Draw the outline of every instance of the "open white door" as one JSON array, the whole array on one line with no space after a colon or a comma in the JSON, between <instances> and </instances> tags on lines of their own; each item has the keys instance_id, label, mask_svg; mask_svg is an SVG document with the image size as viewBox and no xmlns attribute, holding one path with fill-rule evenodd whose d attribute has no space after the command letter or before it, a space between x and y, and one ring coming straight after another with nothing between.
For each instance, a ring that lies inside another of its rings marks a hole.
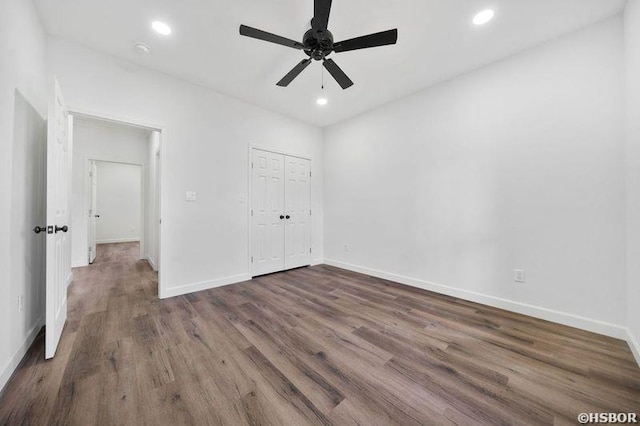
<instances>
[{"instance_id":1,"label":"open white door","mask_svg":"<svg viewBox=\"0 0 640 426\"><path fill-rule=\"evenodd\" d=\"M97 167L95 161L90 161L89 175L90 183L90 204L88 221L89 225L89 263L92 264L96 257L96 231L97 219L99 216L97 212Z\"/></svg>"},{"instance_id":2,"label":"open white door","mask_svg":"<svg viewBox=\"0 0 640 426\"><path fill-rule=\"evenodd\" d=\"M64 327L67 315L67 286L71 278L70 255L70 246L71 240L68 233L69 215L69 175L71 155L69 132L69 117L57 79L55 79L48 112L47 167L47 231L46 254L46 311L45 356L48 360L54 356Z\"/></svg>"}]
</instances>

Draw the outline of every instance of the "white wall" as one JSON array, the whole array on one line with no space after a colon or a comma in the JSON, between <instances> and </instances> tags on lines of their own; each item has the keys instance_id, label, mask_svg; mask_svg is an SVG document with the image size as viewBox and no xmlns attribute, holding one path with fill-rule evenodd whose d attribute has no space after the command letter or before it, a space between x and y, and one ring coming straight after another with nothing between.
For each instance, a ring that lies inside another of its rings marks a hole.
<instances>
[{"instance_id":1,"label":"white wall","mask_svg":"<svg viewBox=\"0 0 640 426\"><path fill-rule=\"evenodd\" d=\"M97 221L96 232L97 244L140 241L141 237L142 195L142 185L143 181L142 166L108 162L97 162L97 212L100 216Z\"/></svg>"},{"instance_id":2,"label":"white wall","mask_svg":"<svg viewBox=\"0 0 640 426\"><path fill-rule=\"evenodd\" d=\"M627 295L628 325L630 332L630 343L640 364L640 0L629 0L624 15L625 40L626 78L626 141L627 179L626 184L627 206Z\"/></svg>"},{"instance_id":3,"label":"white wall","mask_svg":"<svg viewBox=\"0 0 640 426\"><path fill-rule=\"evenodd\" d=\"M331 264L374 273L442 292L622 337L626 320L624 242L624 183L622 29L620 16L403 99L325 130L325 256ZM526 269L526 284L514 284L514 268Z\"/></svg>"},{"instance_id":4,"label":"white wall","mask_svg":"<svg viewBox=\"0 0 640 426\"><path fill-rule=\"evenodd\" d=\"M42 170L46 135L44 124L46 113L45 38L32 2L21 0L1 0L0 5L0 153L0 237L0 389L4 386L43 323L44 234L36 235L31 230L36 224L44 225L44 178ZM18 296L24 297L24 310L19 312L17 301Z\"/></svg>"},{"instance_id":5,"label":"white wall","mask_svg":"<svg viewBox=\"0 0 640 426\"><path fill-rule=\"evenodd\" d=\"M322 186L322 133L319 129L233 99L217 93L57 39L50 39L48 49L50 69L58 76L67 101L74 107L163 126L162 145L162 241L160 291L165 297L238 281L249 278L248 219L248 148L250 144L287 151L312 158L314 174L312 185L313 224L312 247L315 256L321 260L323 247ZM198 201L190 204L185 201L185 191L197 191Z\"/></svg>"},{"instance_id":6,"label":"white wall","mask_svg":"<svg viewBox=\"0 0 640 426\"><path fill-rule=\"evenodd\" d=\"M71 217L72 223L71 229L72 243L72 267L86 266L88 262L88 212L90 191L89 170L88 165L90 160L97 160L135 164L145 166L147 159L147 154L150 134L149 130L82 117L74 117L74 143L72 177ZM105 220L110 220L109 216L98 218L99 224ZM102 181L98 175L98 182Z\"/></svg>"}]
</instances>

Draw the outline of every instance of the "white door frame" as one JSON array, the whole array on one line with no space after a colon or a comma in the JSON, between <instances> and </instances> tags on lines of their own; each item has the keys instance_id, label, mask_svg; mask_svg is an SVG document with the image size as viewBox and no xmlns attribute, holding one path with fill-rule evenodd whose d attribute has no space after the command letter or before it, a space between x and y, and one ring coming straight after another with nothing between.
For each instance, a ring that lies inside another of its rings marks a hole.
<instances>
[{"instance_id":1,"label":"white door frame","mask_svg":"<svg viewBox=\"0 0 640 426\"><path fill-rule=\"evenodd\" d=\"M301 154L270 148L255 144L249 144L247 155L248 161L247 165L248 173L248 186L247 209L247 215L248 219L247 226L249 231L248 234L248 250L247 263L249 275L253 277L252 252L253 248L252 244L253 238L253 218L251 213L253 209L253 170L251 166L253 159L253 151L258 150L308 160L310 164L311 177L310 178L310 199L313 200L312 194L313 192L312 186L313 172L313 160L307 156ZM313 247L313 238L312 217L310 223L310 231L311 247Z\"/></svg>"},{"instance_id":2,"label":"white door frame","mask_svg":"<svg viewBox=\"0 0 640 426\"><path fill-rule=\"evenodd\" d=\"M161 225L160 198L161 188L160 183L161 179L160 164L162 160L161 151L161 144L159 144L158 149L154 151L153 155L156 166L154 171L155 187L152 188L154 196L153 200L154 204L154 210L155 214L153 218L153 226L156 228L157 234L155 257L153 260L156 264L151 266L158 272L160 268L160 255L159 250L160 244L159 240L161 231Z\"/></svg>"},{"instance_id":3,"label":"white door frame","mask_svg":"<svg viewBox=\"0 0 640 426\"><path fill-rule=\"evenodd\" d=\"M168 138L168 134L167 127L164 125L128 117L85 108L78 106L71 105L68 107L70 115L81 117L94 119L131 126L158 132L160 144L157 152L160 152L160 162L157 166L160 179L158 183L160 190L159 194L157 194L159 199L158 203L160 208L157 241L158 249L158 297L161 299L165 298L166 291L163 285L163 279L162 268L165 249L162 238L162 234L163 224L162 220L165 216L164 189L164 158L165 148ZM146 187L146 183L142 186Z\"/></svg>"},{"instance_id":4,"label":"white door frame","mask_svg":"<svg viewBox=\"0 0 640 426\"><path fill-rule=\"evenodd\" d=\"M147 221L145 213L146 209L147 182L146 182L145 178L148 167L144 164L108 159L96 158L85 156L84 165L86 171L85 176L86 177L91 167L91 162L100 163L123 164L121 165L139 166L141 171L140 206L141 206L140 217L140 231L139 254L139 259L145 259L144 253L146 252L145 241L145 232ZM85 213L91 206L91 198L85 190L84 198Z\"/></svg>"},{"instance_id":5,"label":"white door frame","mask_svg":"<svg viewBox=\"0 0 640 426\"><path fill-rule=\"evenodd\" d=\"M95 261L96 255L96 248L97 244L96 240L97 226L97 218L100 217L96 214L97 212L97 166L94 161L89 161L89 181L88 202L89 206L88 217L88 225L87 227L89 248L88 253L88 263L91 264Z\"/></svg>"}]
</instances>

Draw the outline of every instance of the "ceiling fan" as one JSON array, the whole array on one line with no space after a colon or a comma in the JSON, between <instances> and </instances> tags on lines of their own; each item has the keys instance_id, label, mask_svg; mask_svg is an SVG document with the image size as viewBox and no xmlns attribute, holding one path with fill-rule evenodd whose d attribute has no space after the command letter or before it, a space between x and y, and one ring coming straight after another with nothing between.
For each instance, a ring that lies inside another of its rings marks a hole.
<instances>
[{"instance_id":1,"label":"ceiling fan","mask_svg":"<svg viewBox=\"0 0 640 426\"><path fill-rule=\"evenodd\" d=\"M241 35L269 42L304 51L309 58L303 60L278 82L277 86L286 87L310 64L312 60L323 61L323 65L343 89L347 89L354 84L350 79L332 59L326 58L332 53L337 53L380 46L396 44L398 34L397 29L389 30L338 42L334 42L333 35L328 29L328 24L332 0L314 0L314 16L311 22L311 29L304 34L302 43L248 26L240 25L240 31Z\"/></svg>"}]
</instances>

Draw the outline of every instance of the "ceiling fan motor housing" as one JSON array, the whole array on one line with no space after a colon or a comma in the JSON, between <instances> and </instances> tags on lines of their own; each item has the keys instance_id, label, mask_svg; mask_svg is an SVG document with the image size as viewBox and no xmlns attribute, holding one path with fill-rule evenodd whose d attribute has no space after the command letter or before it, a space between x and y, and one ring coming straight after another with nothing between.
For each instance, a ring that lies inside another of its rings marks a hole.
<instances>
[{"instance_id":1,"label":"ceiling fan motor housing","mask_svg":"<svg viewBox=\"0 0 640 426\"><path fill-rule=\"evenodd\" d=\"M328 30L322 31L315 31L314 29L310 29L304 34L303 41L304 48L305 53L313 59L318 61L322 60L332 52L334 41L332 33Z\"/></svg>"}]
</instances>

